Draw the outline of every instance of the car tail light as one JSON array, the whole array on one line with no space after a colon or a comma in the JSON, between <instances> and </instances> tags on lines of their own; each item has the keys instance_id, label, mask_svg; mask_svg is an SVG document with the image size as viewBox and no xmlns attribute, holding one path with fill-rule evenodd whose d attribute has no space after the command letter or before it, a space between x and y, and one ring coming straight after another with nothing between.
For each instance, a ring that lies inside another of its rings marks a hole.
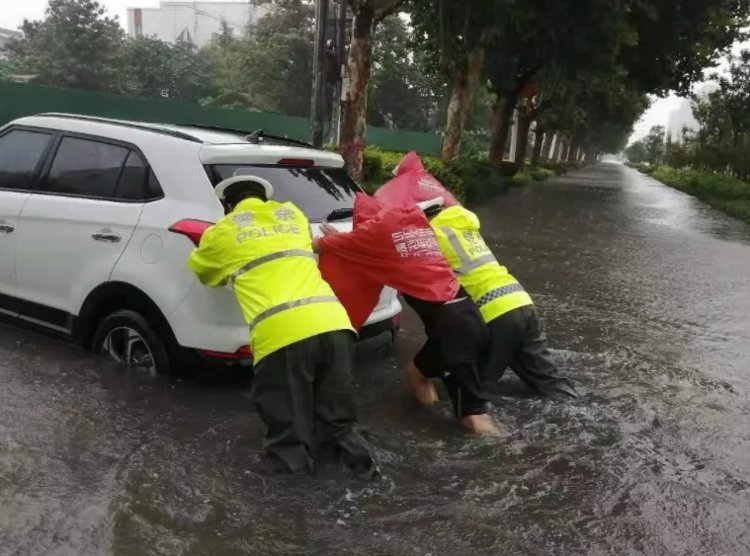
<instances>
[{"instance_id":1,"label":"car tail light","mask_svg":"<svg viewBox=\"0 0 750 556\"><path fill-rule=\"evenodd\" d=\"M310 159L303 159L285 158L278 161L277 164L281 166L306 167L310 167L314 166L314 160Z\"/></svg>"},{"instance_id":2,"label":"car tail light","mask_svg":"<svg viewBox=\"0 0 750 556\"><path fill-rule=\"evenodd\" d=\"M193 242L195 246L198 246L201 238L206 229L213 225L212 223L204 221L191 219L184 219L179 221L170 227L169 231L183 235L189 238Z\"/></svg>"},{"instance_id":3,"label":"car tail light","mask_svg":"<svg viewBox=\"0 0 750 556\"><path fill-rule=\"evenodd\" d=\"M239 360L252 359L253 355L249 345L244 345L235 352L221 352L209 350L198 350L203 356L211 358L229 360Z\"/></svg>"}]
</instances>

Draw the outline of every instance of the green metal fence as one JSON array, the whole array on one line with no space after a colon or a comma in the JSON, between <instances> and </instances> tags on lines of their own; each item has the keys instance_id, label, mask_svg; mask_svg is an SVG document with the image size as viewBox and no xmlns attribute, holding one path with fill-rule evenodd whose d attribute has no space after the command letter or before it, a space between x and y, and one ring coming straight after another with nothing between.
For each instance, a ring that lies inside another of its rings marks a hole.
<instances>
[{"instance_id":1,"label":"green metal fence","mask_svg":"<svg viewBox=\"0 0 750 556\"><path fill-rule=\"evenodd\" d=\"M183 102L163 99L150 99L127 97L80 90L47 87L0 81L0 125L20 117L45 112L64 112L132 120L180 124L189 123L243 129L263 129L270 133L300 140L310 141L309 124L307 119L270 113L256 112L240 109L228 109L210 108ZM389 150L402 151L414 150L422 154L440 154L441 136L434 134L392 130L374 127L368 127L367 143Z\"/></svg>"}]
</instances>

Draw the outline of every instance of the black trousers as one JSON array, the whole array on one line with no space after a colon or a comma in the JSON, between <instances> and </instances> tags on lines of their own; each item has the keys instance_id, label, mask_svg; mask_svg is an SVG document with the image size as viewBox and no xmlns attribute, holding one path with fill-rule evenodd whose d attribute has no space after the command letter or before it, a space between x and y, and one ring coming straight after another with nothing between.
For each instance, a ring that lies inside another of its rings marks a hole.
<instances>
[{"instance_id":1,"label":"black trousers","mask_svg":"<svg viewBox=\"0 0 750 556\"><path fill-rule=\"evenodd\" d=\"M561 393L577 398L577 393L573 384L568 378L560 376L548 350L547 339L542 327L542 323L534 306L530 305L506 313L488 323L491 343L487 357L483 365L482 376L487 380L500 380L508 366L528 385L538 393L549 394Z\"/></svg>"},{"instance_id":2,"label":"black trousers","mask_svg":"<svg viewBox=\"0 0 750 556\"><path fill-rule=\"evenodd\" d=\"M488 403L480 375L480 361L489 344L488 330L475 304L469 298L440 306L433 322L426 326L427 341L415 357L415 365L424 376L441 379L451 399L456 417L488 413Z\"/></svg>"},{"instance_id":3,"label":"black trousers","mask_svg":"<svg viewBox=\"0 0 750 556\"><path fill-rule=\"evenodd\" d=\"M354 363L354 335L348 331L336 331L315 336L290 345L267 356L258 363L253 380L252 395L256 408L267 427L264 446L276 469L297 472L313 469L314 453L319 443L331 444L340 452L346 464L357 470L368 470L374 463L372 448L359 429L352 397L352 374Z\"/></svg>"}]
</instances>

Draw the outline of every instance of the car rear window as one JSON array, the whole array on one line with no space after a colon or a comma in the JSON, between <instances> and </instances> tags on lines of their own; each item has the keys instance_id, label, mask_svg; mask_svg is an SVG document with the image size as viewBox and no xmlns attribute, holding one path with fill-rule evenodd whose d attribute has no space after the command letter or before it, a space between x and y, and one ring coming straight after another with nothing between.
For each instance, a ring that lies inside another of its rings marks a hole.
<instances>
[{"instance_id":1,"label":"car rear window","mask_svg":"<svg viewBox=\"0 0 750 556\"><path fill-rule=\"evenodd\" d=\"M68 196L80 196L95 199L137 202L158 199L161 195L161 190L153 172L142 156L126 146L114 144L94 139L65 136L60 143L48 173L46 192Z\"/></svg>"},{"instance_id":2,"label":"car rear window","mask_svg":"<svg viewBox=\"0 0 750 556\"><path fill-rule=\"evenodd\" d=\"M113 198L119 175L130 152L127 148L97 141L72 137L63 137L52 164L47 178L49 191L56 193L106 198Z\"/></svg>"},{"instance_id":3,"label":"car rear window","mask_svg":"<svg viewBox=\"0 0 750 556\"><path fill-rule=\"evenodd\" d=\"M274 186L274 198L278 201L290 201L306 214L311 221L318 222L323 221L334 210L352 208L356 193L363 191L342 168L322 168L239 165L222 165L209 165L207 169L211 182L215 186L222 180L239 175L254 175L268 180Z\"/></svg>"}]
</instances>

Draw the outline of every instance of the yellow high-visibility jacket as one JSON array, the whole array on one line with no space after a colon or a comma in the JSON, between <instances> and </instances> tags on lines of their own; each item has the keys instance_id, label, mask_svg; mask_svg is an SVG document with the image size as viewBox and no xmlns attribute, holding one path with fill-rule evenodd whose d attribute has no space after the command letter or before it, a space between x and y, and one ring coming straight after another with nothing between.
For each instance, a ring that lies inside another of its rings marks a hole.
<instances>
[{"instance_id":1,"label":"yellow high-visibility jacket","mask_svg":"<svg viewBox=\"0 0 750 556\"><path fill-rule=\"evenodd\" d=\"M205 232L198 248L192 252L187 264L203 284L212 287L231 285L249 327L250 346L256 363L266 356L286 346L319 334L340 330L352 330L348 315L328 284L322 279L313 250L308 220L300 210L291 203L267 202L251 198L243 201L230 213Z\"/></svg>"},{"instance_id":2,"label":"yellow high-visibility jacket","mask_svg":"<svg viewBox=\"0 0 750 556\"><path fill-rule=\"evenodd\" d=\"M461 206L453 206L445 209L431 220L431 225L437 237L440 248L456 274L459 282L468 293L479 308L486 323L514 309L533 304L531 297L505 267L499 264L480 234L480 225L478 217L472 212Z\"/></svg>"}]
</instances>

